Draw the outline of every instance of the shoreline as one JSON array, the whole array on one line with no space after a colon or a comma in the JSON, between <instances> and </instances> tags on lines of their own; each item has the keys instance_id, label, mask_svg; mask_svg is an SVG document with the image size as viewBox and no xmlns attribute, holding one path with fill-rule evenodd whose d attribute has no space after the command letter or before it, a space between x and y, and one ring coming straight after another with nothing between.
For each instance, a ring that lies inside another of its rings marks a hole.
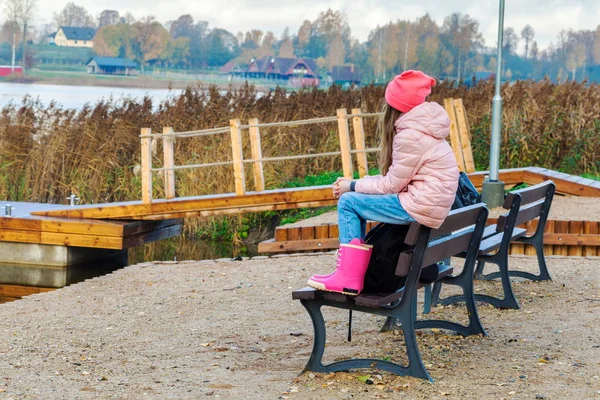
<instances>
[{"instance_id":1,"label":"shoreline","mask_svg":"<svg viewBox=\"0 0 600 400\"><path fill-rule=\"evenodd\" d=\"M123 88L154 89L169 89L184 90L190 87L206 87L214 85L221 90L226 90L230 88L238 89L244 86L247 81L233 81L226 84L195 79L186 80L162 78L160 79L142 76L117 77L95 76L89 76L73 77L69 76L35 77L30 77L26 76L19 79L6 79L0 80L1 83L7 83L41 85L82 86L112 87ZM268 87L264 85L254 85L258 91L269 91Z\"/></svg>"}]
</instances>

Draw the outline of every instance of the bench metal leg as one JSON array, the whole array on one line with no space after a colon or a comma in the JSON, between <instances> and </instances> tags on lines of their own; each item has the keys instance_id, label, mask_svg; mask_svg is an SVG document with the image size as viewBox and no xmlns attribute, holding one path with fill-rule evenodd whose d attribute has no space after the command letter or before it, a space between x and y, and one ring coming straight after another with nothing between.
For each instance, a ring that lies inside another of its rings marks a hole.
<instances>
[{"instance_id":1,"label":"bench metal leg","mask_svg":"<svg viewBox=\"0 0 600 400\"><path fill-rule=\"evenodd\" d=\"M464 336L479 334L487 336L486 332L480 321L475 301L475 296L473 286L473 269L466 266L459 275L448 277L434 283L431 293L431 303L436 304L450 304L464 301L468 312L469 324L465 326L449 321L435 320L427 320L417 321L415 325L417 329L437 327L454 331ZM443 284L459 286L462 290L464 294L441 299L440 296L441 289Z\"/></svg>"},{"instance_id":2,"label":"bench metal leg","mask_svg":"<svg viewBox=\"0 0 600 400\"><path fill-rule=\"evenodd\" d=\"M487 256L478 262L478 267L486 262L490 262L498 266L499 271L485 275L482 275L482 279L486 280L490 280L500 277L504 296L503 298L498 298L486 295L478 294L474 295L476 300L488 303L498 308L507 309L519 309L520 306L512 289L508 267L508 251L504 252L499 252L491 256ZM483 270L483 265L481 269Z\"/></svg>"},{"instance_id":3,"label":"bench metal leg","mask_svg":"<svg viewBox=\"0 0 600 400\"><path fill-rule=\"evenodd\" d=\"M533 245L535 249L538 262L539 271L538 275L523 271L509 271L509 276L519 277L535 281L552 280L551 276L547 268L544 252L543 245L543 241L533 237L528 240L522 240L521 242L528 244Z\"/></svg>"},{"instance_id":4,"label":"bench metal leg","mask_svg":"<svg viewBox=\"0 0 600 400\"><path fill-rule=\"evenodd\" d=\"M408 364L405 366L388 361L376 359L349 359L325 365L322 362L324 352L326 336L326 331L323 316L320 308L324 305L336 306L333 304L328 304L324 301L318 300L301 300L301 302L306 309L310 316L312 321L315 335L314 340L313 349L307 364L303 371L328 372L346 371L351 369L374 368L384 370L404 376L412 376L433 382L421 359L416 340L415 329L412 317L412 307L402 310L397 309L391 310L387 313L388 319L399 320L402 322L402 328L404 335ZM340 308L347 308L342 305Z\"/></svg>"}]
</instances>

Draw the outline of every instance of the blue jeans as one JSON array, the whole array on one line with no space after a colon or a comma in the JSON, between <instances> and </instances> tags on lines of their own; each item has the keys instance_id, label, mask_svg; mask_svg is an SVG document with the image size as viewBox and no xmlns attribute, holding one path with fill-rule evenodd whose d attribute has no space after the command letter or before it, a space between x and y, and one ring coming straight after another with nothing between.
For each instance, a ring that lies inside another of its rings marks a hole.
<instances>
[{"instance_id":1,"label":"blue jeans","mask_svg":"<svg viewBox=\"0 0 600 400\"><path fill-rule=\"evenodd\" d=\"M340 243L348 243L354 238L365 238L366 220L403 225L409 224L415 221L404 209L400 203L397 194L388 194L384 195L374 194L366 194L355 192L346 192L340 196L338 203L338 221L339 237Z\"/></svg>"}]
</instances>

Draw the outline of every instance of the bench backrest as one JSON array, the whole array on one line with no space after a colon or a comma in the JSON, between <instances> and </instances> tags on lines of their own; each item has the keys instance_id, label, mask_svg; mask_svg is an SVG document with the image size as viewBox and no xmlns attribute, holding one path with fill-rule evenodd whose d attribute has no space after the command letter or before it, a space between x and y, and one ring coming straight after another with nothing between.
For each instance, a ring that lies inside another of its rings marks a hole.
<instances>
[{"instance_id":1,"label":"bench backrest","mask_svg":"<svg viewBox=\"0 0 600 400\"><path fill-rule=\"evenodd\" d=\"M483 203L473 205L451 211L442 225L437 229L432 229L416 223L411 224L404 243L413 247L412 250L401 253L397 264L396 274L400 276L407 276L406 283L406 290L411 290L409 284L416 285L422 267L433 264L455 255L466 252L467 262L475 261L487 219L488 211Z\"/></svg>"},{"instance_id":2,"label":"bench backrest","mask_svg":"<svg viewBox=\"0 0 600 400\"><path fill-rule=\"evenodd\" d=\"M503 204L503 208L510 211L499 216L496 231L505 233L506 240L510 241L510 236L514 227L535 219L539 218L536 233L540 230L544 229L548 216L550 208L555 191L555 184L551 181L545 181L540 184L508 193Z\"/></svg>"}]
</instances>

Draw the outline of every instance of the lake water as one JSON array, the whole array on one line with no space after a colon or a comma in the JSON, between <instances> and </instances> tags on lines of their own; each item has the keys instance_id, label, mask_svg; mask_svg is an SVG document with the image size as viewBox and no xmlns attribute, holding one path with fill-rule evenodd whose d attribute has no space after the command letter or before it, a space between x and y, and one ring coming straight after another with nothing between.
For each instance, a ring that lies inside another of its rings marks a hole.
<instances>
[{"instance_id":1,"label":"lake water","mask_svg":"<svg viewBox=\"0 0 600 400\"><path fill-rule=\"evenodd\" d=\"M53 100L64 108L69 108L80 109L87 103L94 104L100 100L112 98L116 100L127 98L135 98L140 99L146 96L152 96L155 106L165 99L180 95L182 90L128 88L108 87L33 84L9 83L0 82L0 108L12 103L17 105L20 104L24 96L29 95L34 98L38 98L45 107Z\"/></svg>"}]
</instances>

